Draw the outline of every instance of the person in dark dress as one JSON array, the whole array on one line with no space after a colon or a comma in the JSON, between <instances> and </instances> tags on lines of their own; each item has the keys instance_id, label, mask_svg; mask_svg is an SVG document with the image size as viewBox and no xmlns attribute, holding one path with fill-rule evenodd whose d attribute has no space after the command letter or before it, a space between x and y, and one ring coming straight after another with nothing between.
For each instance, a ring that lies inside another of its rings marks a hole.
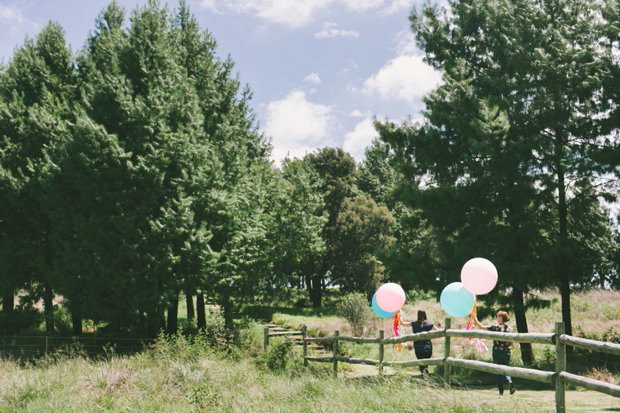
<instances>
[{"instance_id":1,"label":"person in dark dress","mask_svg":"<svg viewBox=\"0 0 620 413\"><path fill-rule=\"evenodd\" d=\"M492 355L494 363L508 366L510 361L512 344L511 342L501 341L494 341ZM481 325L476 317L476 325L483 330L508 333L512 332L511 328L506 324L510 319L506 311L499 311L497 314L497 324L486 326ZM509 383L509 388L510 394L514 394L516 390L510 376L497 375L497 384L500 396L504 394L504 385Z\"/></svg>"},{"instance_id":2,"label":"person in dark dress","mask_svg":"<svg viewBox=\"0 0 620 413\"><path fill-rule=\"evenodd\" d=\"M417 314L417 321L413 322L406 322L401 320L401 325L406 326L411 326L414 334L428 331L437 330L433 324L427 321L427 316L424 310L419 310ZM432 344L431 340L419 340L413 342L413 346L417 359L427 359L432 357ZM420 372L424 375L428 375L428 366L420 365ZM407 344L410 345L411 341Z\"/></svg>"}]
</instances>

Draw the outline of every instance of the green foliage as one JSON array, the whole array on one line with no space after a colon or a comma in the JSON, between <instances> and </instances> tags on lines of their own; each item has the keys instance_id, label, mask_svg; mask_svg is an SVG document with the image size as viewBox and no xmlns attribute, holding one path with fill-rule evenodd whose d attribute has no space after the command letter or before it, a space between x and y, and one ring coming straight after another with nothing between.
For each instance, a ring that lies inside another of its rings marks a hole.
<instances>
[{"instance_id":1,"label":"green foliage","mask_svg":"<svg viewBox=\"0 0 620 413\"><path fill-rule=\"evenodd\" d=\"M580 372L588 371L594 368L616 372L620 371L620 356L610 354L601 352L595 352L587 350L575 348L573 359L573 370ZM620 332L612 327L600 333L594 332L586 332L581 327L577 327L576 331L578 336L581 338L613 343L620 344Z\"/></svg>"},{"instance_id":2,"label":"green foliage","mask_svg":"<svg viewBox=\"0 0 620 413\"><path fill-rule=\"evenodd\" d=\"M286 367L288 363L292 353L293 348L293 344L290 340L286 339L270 346L264 356L264 361L265 367L271 371L278 372L283 371Z\"/></svg>"},{"instance_id":3,"label":"green foliage","mask_svg":"<svg viewBox=\"0 0 620 413\"><path fill-rule=\"evenodd\" d=\"M383 271L383 265L376 257L387 250L393 243L392 231L395 224L394 219L386 207L380 207L372 200L363 195L359 195L354 198L344 198L333 232L334 238L330 252L334 259L332 281L342 286L342 291L358 291L363 292L370 296L382 281Z\"/></svg>"},{"instance_id":4,"label":"green foliage","mask_svg":"<svg viewBox=\"0 0 620 413\"><path fill-rule=\"evenodd\" d=\"M365 294L359 293L349 293L341 298L337 305L337 311L340 316L347 320L350 325L354 335L358 336L362 336L364 332L364 328L366 324L372 316L368 300Z\"/></svg>"},{"instance_id":5,"label":"green foliage","mask_svg":"<svg viewBox=\"0 0 620 413\"><path fill-rule=\"evenodd\" d=\"M589 283L597 277L596 265L604 273L610 274L601 261L610 245L608 233L595 247L579 235L584 228L603 234L606 223L595 216L605 215L597 197L607 196L611 188L602 182L594 192L589 188L598 178L601 168L592 156L604 136L606 102L601 98L613 59L611 49L598 46L606 28L599 5L591 0L546 2L510 1L488 2L474 0L449 2L450 11L445 13L430 5L414 10L411 16L412 28L429 64L442 71L444 83L425 97L425 124L378 125L381 137L395 153L397 167L405 180L402 186L405 205L422 212L421 219L436 233L434 276L443 285L453 280L463 263L471 257L485 256L495 263L500 274L500 287L511 287L520 331L527 329L523 305L523 292L551 284L562 285L565 320L570 329L570 283ZM592 250L598 250L596 264L590 259ZM577 206L587 200L592 209ZM552 21L553 30L547 30Z\"/></svg>"},{"instance_id":6,"label":"green foliage","mask_svg":"<svg viewBox=\"0 0 620 413\"><path fill-rule=\"evenodd\" d=\"M321 187L324 203L324 210L320 212L326 214L327 220L322 229L322 236L326 246L324 253L313 263L315 267L311 277L306 281L309 287L311 299L314 307L320 307L323 297L326 274L334 269L337 260L334 254L338 240L336 230L338 216L342 208L343 201L355 193L354 187L356 164L351 155L338 148L325 147L304 157L304 162L308 163L320 178Z\"/></svg>"},{"instance_id":7,"label":"green foliage","mask_svg":"<svg viewBox=\"0 0 620 413\"><path fill-rule=\"evenodd\" d=\"M15 310L11 312L0 312L0 330L5 334L19 334L24 332L28 327L37 325L43 320L40 312L32 308L26 308L24 309Z\"/></svg>"},{"instance_id":8,"label":"green foliage","mask_svg":"<svg viewBox=\"0 0 620 413\"><path fill-rule=\"evenodd\" d=\"M294 240L298 258L322 247L317 232L312 210L303 211L303 190L312 199L312 191L300 184L285 190L267 158L269 149L259 134L248 105L249 90L242 88L232 72L233 62L216 57L214 38L201 29L183 1L174 13L154 1L135 9L126 25L124 10L114 1L103 10L81 53L74 59L66 45L61 28L51 23L15 53L8 66L0 72L0 196L0 253L8 258L2 268L2 297L11 297L18 288L29 289L34 297L44 297L49 331L53 326L51 297L61 293L70 312L74 333L80 334L83 318L106 324L109 331L120 333L131 331L153 337L164 325L164 309L176 304L180 289L205 292L223 305L229 328L234 301L251 300L272 282L268 277L284 265L281 250L274 252L268 240L283 231L278 217L297 219L310 226L310 234L286 234L279 247ZM288 198L299 200L293 211L272 208L272 204L283 205ZM282 285L291 273L283 273L277 281Z\"/></svg>"}]
</instances>

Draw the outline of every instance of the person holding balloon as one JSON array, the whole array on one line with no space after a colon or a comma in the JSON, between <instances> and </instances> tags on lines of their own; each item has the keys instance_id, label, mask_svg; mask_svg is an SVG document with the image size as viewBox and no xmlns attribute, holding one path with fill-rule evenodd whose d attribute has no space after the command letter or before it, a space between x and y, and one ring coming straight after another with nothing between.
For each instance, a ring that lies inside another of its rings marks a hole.
<instances>
[{"instance_id":1,"label":"person holding balloon","mask_svg":"<svg viewBox=\"0 0 620 413\"><path fill-rule=\"evenodd\" d=\"M492 355L494 363L508 366L510 361L512 344L511 342L498 341L494 341ZM485 330L508 333L512 332L511 328L506 324L510 319L507 312L503 311L499 311L497 314L497 324L487 326L483 326L475 317L475 322L479 329ZM510 376L497 375L497 384L500 396L504 394L504 384L508 382L510 394L514 394L516 390Z\"/></svg>"},{"instance_id":2,"label":"person holding balloon","mask_svg":"<svg viewBox=\"0 0 620 413\"><path fill-rule=\"evenodd\" d=\"M414 334L429 331L437 330L433 323L428 322L426 312L423 310L418 310L417 315L417 321L413 322L406 322L401 319L400 324L403 326L411 326ZM417 359L428 359L432 357L432 344L431 340L419 340L414 342L414 349ZM419 367L421 375L428 375L428 366L424 365L420 365Z\"/></svg>"}]
</instances>

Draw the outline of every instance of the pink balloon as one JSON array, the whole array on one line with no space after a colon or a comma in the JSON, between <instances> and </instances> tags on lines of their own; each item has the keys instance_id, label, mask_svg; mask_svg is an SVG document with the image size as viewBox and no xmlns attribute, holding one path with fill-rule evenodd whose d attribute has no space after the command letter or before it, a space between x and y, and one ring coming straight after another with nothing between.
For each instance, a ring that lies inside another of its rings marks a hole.
<instances>
[{"instance_id":1,"label":"pink balloon","mask_svg":"<svg viewBox=\"0 0 620 413\"><path fill-rule=\"evenodd\" d=\"M397 284L393 283L386 283L379 288L376 293L376 300L377 304L383 311L390 312L395 312L401 309L405 302L405 293L403 289Z\"/></svg>"},{"instance_id":2,"label":"pink balloon","mask_svg":"<svg viewBox=\"0 0 620 413\"><path fill-rule=\"evenodd\" d=\"M467 290L473 294L478 295L486 294L492 290L497 283L498 277L497 269L495 267L489 260L482 258L473 258L466 262L461 271L461 280Z\"/></svg>"}]
</instances>

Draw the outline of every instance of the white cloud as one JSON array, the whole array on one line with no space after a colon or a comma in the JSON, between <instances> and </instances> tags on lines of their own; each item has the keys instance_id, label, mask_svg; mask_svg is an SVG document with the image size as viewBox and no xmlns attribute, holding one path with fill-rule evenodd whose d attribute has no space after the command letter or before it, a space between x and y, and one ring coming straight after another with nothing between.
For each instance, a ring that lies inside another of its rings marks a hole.
<instances>
[{"instance_id":1,"label":"white cloud","mask_svg":"<svg viewBox=\"0 0 620 413\"><path fill-rule=\"evenodd\" d=\"M22 11L14 6L7 6L0 4L0 20L5 20L14 24L17 25L24 23L25 19Z\"/></svg>"},{"instance_id":2,"label":"white cloud","mask_svg":"<svg viewBox=\"0 0 620 413\"><path fill-rule=\"evenodd\" d=\"M394 36L393 40L394 44L393 48L397 55L421 55L422 53L420 49L417 46L415 37L412 31L408 29L406 29L399 32Z\"/></svg>"},{"instance_id":3,"label":"white cloud","mask_svg":"<svg viewBox=\"0 0 620 413\"><path fill-rule=\"evenodd\" d=\"M320 84L321 82L321 80L318 74L314 72L312 72L305 76L304 81L305 82L311 83L314 84Z\"/></svg>"},{"instance_id":4,"label":"white cloud","mask_svg":"<svg viewBox=\"0 0 620 413\"><path fill-rule=\"evenodd\" d=\"M293 28L297 28L302 27L308 24L318 12L324 9L335 0L306 0L302 1L292 0L201 0L201 5L212 10L225 11L236 13L245 13L254 14L259 17L270 22L284 25Z\"/></svg>"},{"instance_id":5,"label":"white cloud","mask_svg":"<svg viewBox=\"0 0 620 413\"><path fill-rule=\"evenodd\" d=\"M288 153L292 156L302 156L320 146L331 144L331 139L329 132L334 119L331 107L310 102L306 98L306 94L302 91L297 90L291 92L283 99L269 103L267 107L265 130L266 135L270 137L273 148L272 158L277 162L281 161Z\"/></svg>"},{"instance_id":6,"label":"white cloud","mask_svg":"<svg viewBox=\"0 0 620 413\"><path fill-rule=\"evenodd\" d=\"M199 4L205 8L217 12L246 13L253 14L272 23L282 24L292 28L297 28L305 26L315 18L317 14L331 7L343 6L347 9L357 12L366 12L372 10L377 10L383 7L382 13L387 14L395 12L401 9L411 2L411 0L393 0L387 5L385 0L199 0Z\"/></svg>"},{"instance_id":7,"label":"white cloud","mask_svg":"<svg viewBox=\"0 0 620 413\"><path fill-rule=\"evenodd\" d=\"M392 0L392 1L389 6L382 10L383 14L392 14L400 11L404 9L411 10L415 2L415 0Z\"/></svg>"},{"instance_id":8,"label":"white cloud","mask_svg":"<svg viewBox=\"0 0 620 413\"><path fill-rule=\"evenodd\" d=\"M13 5L11 6L0 4L0 27L4 27L8 26L13 34L17 31L21 29L33 29L35 30L39 28L39 25L35 22L27 18L24 14L22 10L17 7Z\"/></svg>"},{"instance_id":9,"label":"white cloud","mask_svg":"<svg viewBox=\"0 0 620 413\"><path fill-rule=\"evenodd\" d=\"M376 8L383 5L384 0L343 0L346 7L352 10L357 11L365 11Z\"/></svg>"},{"instance_id":10,"label":"white cloud","mask_svg":"<svg viewBox=\"0 0 620 413\"><path fill-rule=\"evenodd\" d=\"M346 134L343 145L343 149L351 154L357 161L361 161L364 157L365 148L371 143L374 138L378 137L378 134L374 127L373 118L367 117L355 126L354 130Z\"/></svg>"},{"instance_id":11,"label":"white cloud","mask_svg":"<svg viewBox=\"0 0 620 413\"><path fill-rule=\"evenodd\" d=\"M353 71L358 68L358 66L355 62L351 61L349 65L346 67L339 70L337 74L339 75L343 75L352 71Z\"/></svg>"},{"instance_id":12,"label":"white cloud","mask_svg":"<svg viewBox=\"0 0 620 413\"><path fill-rule=\"evenodd\" d=\"M377 95L386 100L392 100L396 99L411 102L421 97L439 84L441 80L441 75L431 67L424 63L421 56L414 56L402 55L388 61L379 71L364 82L363 88L366 93Z\"/></svg>"},{"instance_id":13,"label":"white cloud","mask_svg":"<svg viewBox=\"0 0 620 413\"><path fill-rule=\"evenodd\" d=\"M214 12L218 12L217 1L218 0L200 0L199 4L204 8L205 8Z\"/></svg>"},{"instance_id":14,"label":"white cloud","mask_svg":"<svg viewBox=\"0 0 620 413\"><path fill-rule=\"evenodd\" d=\"M334 23L323 23L323 29L319 32L315 33L315 38L320 39L338 37L348 37L357 38L359 37L359 33L353 30L349 30L337 29L337 25Z\"/></svg>"},{"instance_id":15,"label":"white cloud","mask_svg":"<svg viewBox=\"0 0 620 413\"><path fill-rule=\"evenodd\" d=\"M360 112L362 111L355 109L357 110L352 111L349 116L352 117L365 117L364 113Z\"/></svg>"}]
</instances>

